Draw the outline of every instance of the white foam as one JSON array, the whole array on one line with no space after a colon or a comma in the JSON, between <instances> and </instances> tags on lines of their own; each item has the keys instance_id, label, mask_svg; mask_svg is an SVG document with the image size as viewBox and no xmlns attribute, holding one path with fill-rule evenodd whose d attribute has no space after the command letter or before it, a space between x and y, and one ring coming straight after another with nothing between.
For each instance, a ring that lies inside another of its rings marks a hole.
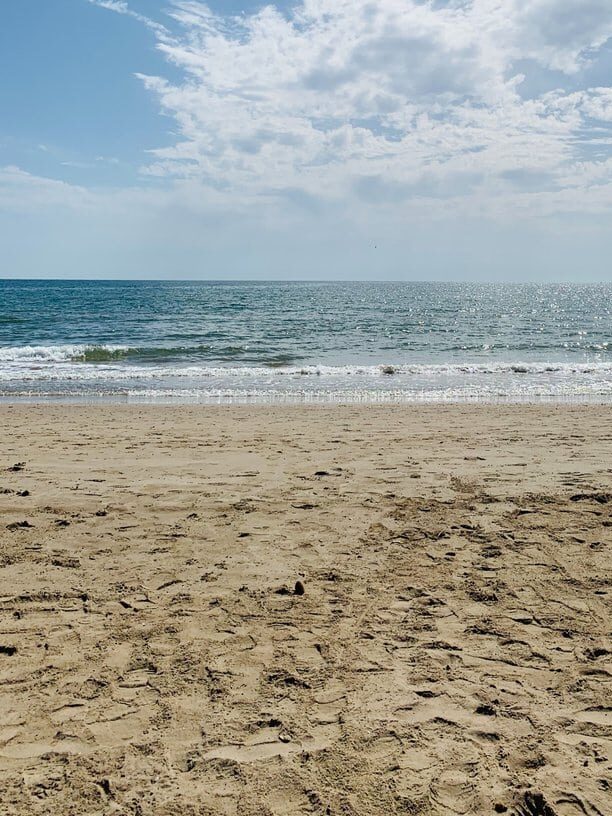
<instances>
[{"instance_id":1,"label":"white foam","mask_svg":"<svg viewBox=\"0 0 612 816\"><path fill-rule=\"evenodd\" d=\"M75 361L82 357L88 352L98 350L105 351L110 353L122 351L127 351L130 347L119 345L64 344L66 345L51 345L0 347L0 364L12 364L44 363L49 364Z\"/></svg>"},{"instance_id":2,"label":"white foam","mask_svg":"<svg viewBox=\"0 0 612 816\"><path fill-rule=\"evenodd\" d=\"M96 362L81 362L87 353L130 351L129 347L120 345L65 344L44 346L17 346L0 348L0 395L99 395L119 394L146 399L168 399L188 401L347 401L363 402L398 401L443 401L456 399L553 398L575 397L612 399L612 361L573 362L537 361L475 361L439 363L379 363L335 365L323 364L280 366L203 364L137 362L119 359Z\"/></svg>"},{"instance_id":3,"label":"white foam","mask_svg":"<svg viewBox=\"0 0 612 816\"><path fill-rule=\"evenodd\" d=\"M31 379L156 379L172 377L189 378L271 378L284 377L383 378L390 381L399 377L456 377L468 375L557 375L562 376L588 374L612 377L612 362L531 362L523 361L493 362L407 363L403 364L379 363L335 365L319 364L280 366L269 366L167 363L161 364L120 361L80 362L88 353L101 352L113 353L131 351L130 347L123 345L106 345L67 344L52 346L30 346L0 347L0 379L10 379L16 376Z\"/></svg>"}]
</instances>

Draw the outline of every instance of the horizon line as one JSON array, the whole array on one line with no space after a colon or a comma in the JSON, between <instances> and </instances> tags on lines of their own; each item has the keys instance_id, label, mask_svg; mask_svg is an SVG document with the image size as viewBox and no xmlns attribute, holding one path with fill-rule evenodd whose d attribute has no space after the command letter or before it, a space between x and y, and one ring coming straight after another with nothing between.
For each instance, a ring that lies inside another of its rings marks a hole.
<instances>
[{"instance_id":1,"label":"horizon line","mask_svg":"<svg viewBox=\"0 0 612 816\"><path fill-rule=\"evenodd\" d=\"M455 278L426 280L428 279L378 279L372 278L352 279L334 278L330 279L316 278L151 278L129 277L113 278L91 277L87 278L67 277L5 277L0 274L0 283L35 282L78 283L201 283L205 284L244 283L259 283L263 284L276 283L294 284L307 283L329 284L342 283L358 284L363 283L371 283L388 284L392 283L415 284L470 284L545 285L555 286L568 284L584 286L612 284L612 276L609 280L595 279L591 281L577 280L539 280L495 279L461 279Z\"/></svg>"}]
</instances>

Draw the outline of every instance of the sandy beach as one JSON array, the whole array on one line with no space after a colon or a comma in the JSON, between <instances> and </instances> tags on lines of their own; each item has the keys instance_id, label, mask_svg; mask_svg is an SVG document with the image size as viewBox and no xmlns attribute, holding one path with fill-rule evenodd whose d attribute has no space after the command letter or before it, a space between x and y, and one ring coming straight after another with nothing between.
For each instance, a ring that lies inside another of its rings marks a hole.
<instances>
[{"instance_id":1,"label":"sandy beach","mask_svg":"<svg viewBox=\"0 0 612 816\"><path fill-rule=\"evenodd\" d=\"M6 405L0 408L0 810L3 814L189 816L236 816L507 813L519 816L609 816L612 812L612 649L610 634L612 511L612 414L610 407L520 406L188 407Z\"/></svg>"}]
</instances>

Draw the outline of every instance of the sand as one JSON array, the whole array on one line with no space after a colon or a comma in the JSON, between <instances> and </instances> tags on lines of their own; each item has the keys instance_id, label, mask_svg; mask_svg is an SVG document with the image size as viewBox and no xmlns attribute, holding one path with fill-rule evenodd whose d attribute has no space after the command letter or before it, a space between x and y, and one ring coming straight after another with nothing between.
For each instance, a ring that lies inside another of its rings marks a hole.
<instances>
[{"instance_id":1,"label":"sand","mask_svg":"<svg viewBox=\"0 0 612 816\"><path fill-rule=\"evenodd\" d=\"M288 814L519 814L523 816L609 816L612 812L612 648L610 637L612 510L612 413L609 407L534 406L182 407L18 405L0 407L0 809L1 814L283 815Z\"/></svg>"}]
</instances>

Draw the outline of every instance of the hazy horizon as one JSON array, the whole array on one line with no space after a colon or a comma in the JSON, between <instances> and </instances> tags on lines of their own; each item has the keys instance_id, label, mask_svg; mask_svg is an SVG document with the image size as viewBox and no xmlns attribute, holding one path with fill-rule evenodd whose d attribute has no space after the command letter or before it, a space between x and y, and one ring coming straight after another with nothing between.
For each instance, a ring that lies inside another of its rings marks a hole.
<instances>
[{"instance_id":1,"label":"hazy horizon","mask_svg":"<svg viewBox=\"0 0 612 816\"><path fill-rule=\"evenodd\" d=\"M416 285L435 284L491 285L502 284L506 286L561 287L565 286L578 287L607 287L612 284L612 280L527 280L456 278L439 279L365 278L272 278L228 277L224 278L184 277L105 277L101 276L83 277L70 277L50 276L26 277L0 276L0 282L16 282L26 283L47 282L70 283L162 283L243 284L285 283L290 284L380 284L412 284Z\"/></svg>"}]
</instances>

